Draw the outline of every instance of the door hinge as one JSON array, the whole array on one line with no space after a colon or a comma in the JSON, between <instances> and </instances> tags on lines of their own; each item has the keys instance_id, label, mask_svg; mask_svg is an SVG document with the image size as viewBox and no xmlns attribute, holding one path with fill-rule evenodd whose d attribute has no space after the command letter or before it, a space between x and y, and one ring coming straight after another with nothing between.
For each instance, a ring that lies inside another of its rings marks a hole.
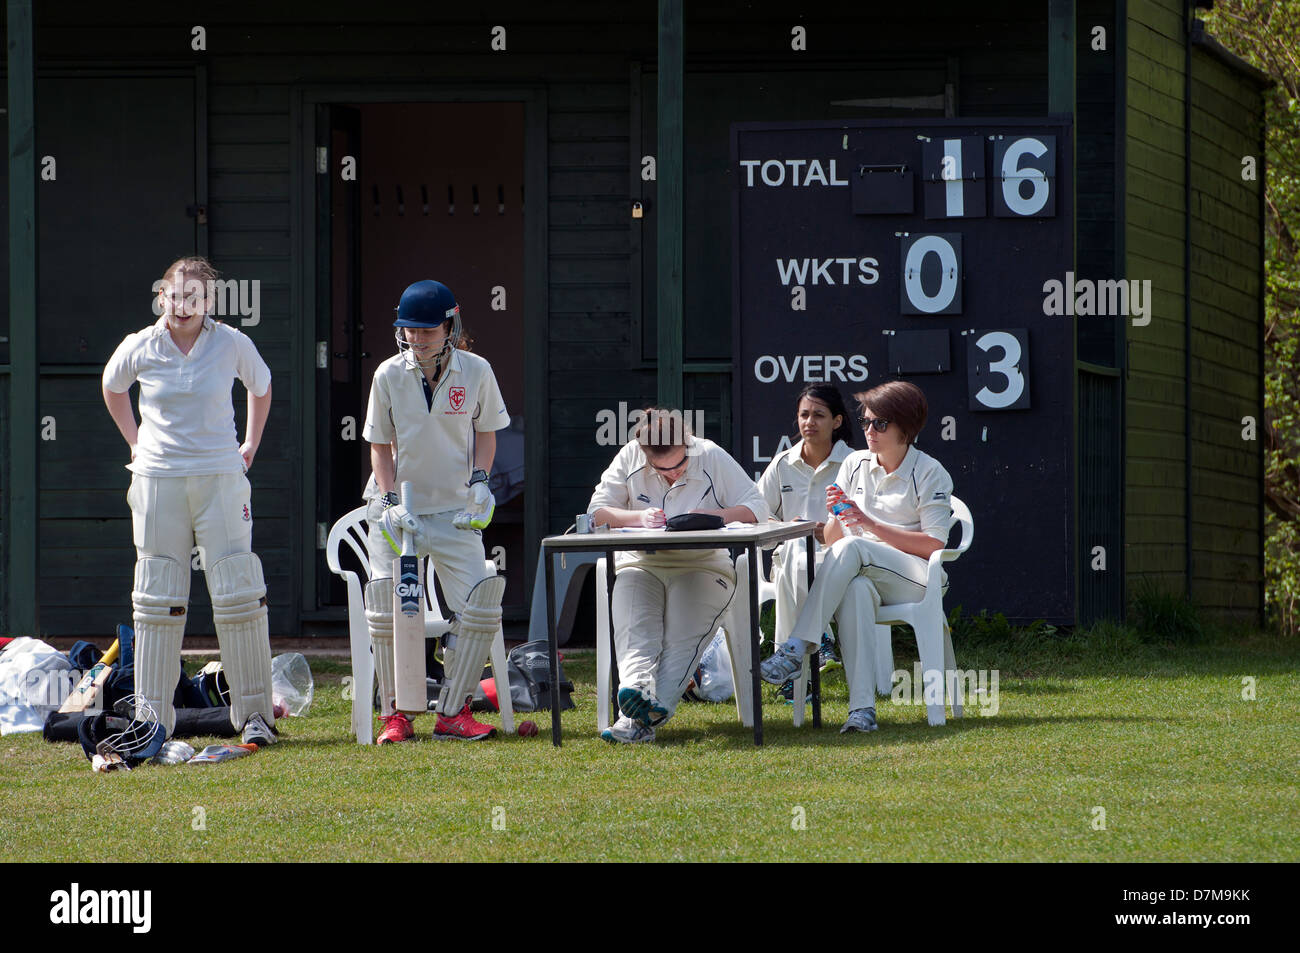
<instances>
[{"instance_id":1,"label":"door hinge","mask_svg":"<svg viewBox=\"0 0 1300 953\"><path fill-rule=\"evenodd\" d=\"M324 341L318 341L316 349L316 365L318 369L326 369L328 366L328 342Z\"/></svg>"},{"instance_id":2,"label":"door hinge","mask_svg":"<svg viewBox=\"0 0 1300 953\"><path fill-rule=\"evenodd\" d=\"M328 538L328 529L326 523L322 522L316 523L317 533L317 550L326 550Z\"/></svg>"},{"instance_id":3,"label":"door hinge","mask_svg":"<svg viewBox=\"0 0 1300 953\"><path fill-rule=\"evenodd\" d=\"M316 170L318 174L326 174L328 171L328 148L324 146L318 146L316 149Z\"/></svg>"}]
</instances>

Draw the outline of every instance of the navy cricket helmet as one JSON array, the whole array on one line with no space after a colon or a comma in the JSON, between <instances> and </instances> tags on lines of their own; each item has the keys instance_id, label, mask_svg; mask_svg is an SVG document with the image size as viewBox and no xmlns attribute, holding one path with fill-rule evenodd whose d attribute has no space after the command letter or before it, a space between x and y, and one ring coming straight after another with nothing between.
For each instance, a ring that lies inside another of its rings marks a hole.
<instances>
[{"instance_id":1,"label":"navy cricket helmet","mask_svg":"<svg viewBox=\"0 0 1300 953\"><path fill-rule=\"evenodd\" d=\"M409 285L402 294L396 312L394 327L435 328L447 321L457 319L460 310L451 290L438 281L425 279Z\"/></svg>"}]
</instances>

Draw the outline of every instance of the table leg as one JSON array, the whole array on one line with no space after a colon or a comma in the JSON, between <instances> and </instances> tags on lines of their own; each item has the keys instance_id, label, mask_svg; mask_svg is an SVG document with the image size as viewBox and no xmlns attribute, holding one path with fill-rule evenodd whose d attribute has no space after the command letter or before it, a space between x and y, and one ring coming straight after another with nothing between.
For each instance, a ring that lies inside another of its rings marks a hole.
<instances>
[{"instance_id":1,"label":"table leg","mask_svg":"<svg viewBox=\"0 0 1300 953\"><path fill-rule=\"evenodd\" d=\"M545 578L547 613L547 625L551 690L552 724L552 740L555 747L561 746L561 696L559 685L558 645L556 627L554 576L554 552L547 552L545 559Z\"/></svg>"},{"instance_id":2,"label":"table leg","mask_svg":"<svg viewBox=\"0 0 1300 953\"><path fill-rule=\"evenodd\" d=\"M607 615L609 622L607 633L597 633L597 638L607 637L610 645L610 684L612 688L612 699L606 699L606 704L611 706L613 715L611 722L616 721L620 714L617 704L617 697L620 686L618 663L614 633L613 597L616 579L614 551L606 551L606 571L608 610Z\"/></svg>"},{"instance_id":3,"label":"table leg","mask_svg":"<svg viewBox=\"0 0 1300 953\"><path fill-rule=\"evenodd\" d=\"M821 728L820 642L811 656L811 671L810 690L812 694L813 720L813 728ZM815 574L815 536L810 534L806 538L806 556L808 587L811 592Z\"/></svg>"},{"instance_id":4,"label":"table leg","mask_svg":"<svg viewBox=\"0 0 1300 953\"><path fill-rule=\"evenodd\" d=\"M750 603L750 636L752 695L752 715L755 746L763 745L762 696L762 684L760 680L759 615L758 587L757 582L761 566L758 562L759 555L755 544L750 543L747 549L749 565L748 593L746 595Z\"/></svg>"}]
</instances>

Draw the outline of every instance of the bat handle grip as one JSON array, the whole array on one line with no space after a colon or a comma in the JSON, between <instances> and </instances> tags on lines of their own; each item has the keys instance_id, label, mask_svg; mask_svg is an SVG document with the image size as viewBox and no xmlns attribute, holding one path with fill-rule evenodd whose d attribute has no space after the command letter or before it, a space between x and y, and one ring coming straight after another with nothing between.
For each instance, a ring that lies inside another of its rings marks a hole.
<instances>
[{"instance_id":1,"label":"bat handle grip","mask_svg":"<svg viewBox=\"0 0 1300 953\"><path fill-rule=\"evenodd\" d=\"M413 484L409 481L402 481L399 487L399 497L401 505L410 513L413 505ZM407 530L402 531L402 555L414 555L414 541L413 534Z\"/></svg>"}]
</instances>

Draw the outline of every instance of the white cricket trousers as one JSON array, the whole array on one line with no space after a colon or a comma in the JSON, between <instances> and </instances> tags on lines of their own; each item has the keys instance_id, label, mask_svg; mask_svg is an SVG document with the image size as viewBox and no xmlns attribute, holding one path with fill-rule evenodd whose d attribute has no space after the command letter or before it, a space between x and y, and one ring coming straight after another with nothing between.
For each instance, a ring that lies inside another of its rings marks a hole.
<instances>
[{"instance_id":1,"label":"white cricket trousers","mask_svg":"<svg viewBox=\"0 0 1300 953\"><path fill-rule=\"evenodd\" d=\"M152 477L134 473L127 497L132 513L134 543L138 556L165 556L184 566L190 566L194 546L200 547L200 567L210 566L226 556L251 552L252 528L251 487L245 474L229 473L200 476Z\"/></svg>"},{"instance_id":2,"label":"white cricket trousers","mask_svg":"<svg viewBox=\"0 0 1300 953\"><path fill-rule=\"evenodd\" d=\"M788 640L794 622L807 590L806 543L804 538L783 542L773 553L772 566L772 580L776 590L774 644L780 644ZM826 552L825 547L817 546L815 552L816 565L818 574Z\"/></svg>"},{"instance_id":3,"label":"white cricket trousers","mask_svg":"<svg viewBox=\"0 0 1300 953\"><path fill-rule=\"evenodd\" d=\"M457 511L417 516L420 523L418 554L431 557L435 575L450 612L459 613L464 609L470 589L485 577L485 555L481 531L456 529L451 522ZM369 519L367 544L370 561L370 579L393 577L394 561L398 555L383 534L378 519Z\"/></svg>"},{"instance_id":4,"label":"white cricket trousers","mask_svg":"<svg viewBox=\"0 0 1300 953\"><path fill-rule=\"evenodd\" d=\"M832 616L836 617L839 649L849 687L849 709L875 707L875 663L876 616L879 606L919 601L925 595L927 560L903 552L883 542L847 535L826 548L824 557L818 563L814 582L789 634L816 647ZM942 584L947 588L946 574Z\"/></svg>"},{"instance_id":5,"label":"white cricket trousers","mask_svg":"<svg viewBox=\"0 0 1300 953\"><path fill-rule=\"evenodd\" d=\"M652 694L672 716L734 593L733 580L713 570L637 565L627 565L617 570L612 607L612 618L620 685L640 688Z\"/></svg>"},{"instance_id":6,"label":"white cricket trousers","mask_svg":"<svg viewBox=\"0 0 1300 953\"><path fill-rule=\"evenodd\" d=\"M175 563L174 575L147 573L148 585L168 590L142 593L180 607L188 605L194 546L198 546L198 567L204 570L216 606L223 587L219 580L215 588L209 570L227 557L250 553L252 536L251 487L244 473L159 477L134 474L127 496L132 513L133 535L138 560L161 556ZM237 729L251 712L244 709L251 704L272 725L270 653L265 610L252 626L222 624L218 618L216 628L222 663L232 694L231 721ZM142 606L136 605L135 690L151 703L170 735L176 721L171 699L180 675L180 654L186 616L168 624L141 619ZM142 566L137 562L137 582Z\"/></svg>"}]
</instances>

